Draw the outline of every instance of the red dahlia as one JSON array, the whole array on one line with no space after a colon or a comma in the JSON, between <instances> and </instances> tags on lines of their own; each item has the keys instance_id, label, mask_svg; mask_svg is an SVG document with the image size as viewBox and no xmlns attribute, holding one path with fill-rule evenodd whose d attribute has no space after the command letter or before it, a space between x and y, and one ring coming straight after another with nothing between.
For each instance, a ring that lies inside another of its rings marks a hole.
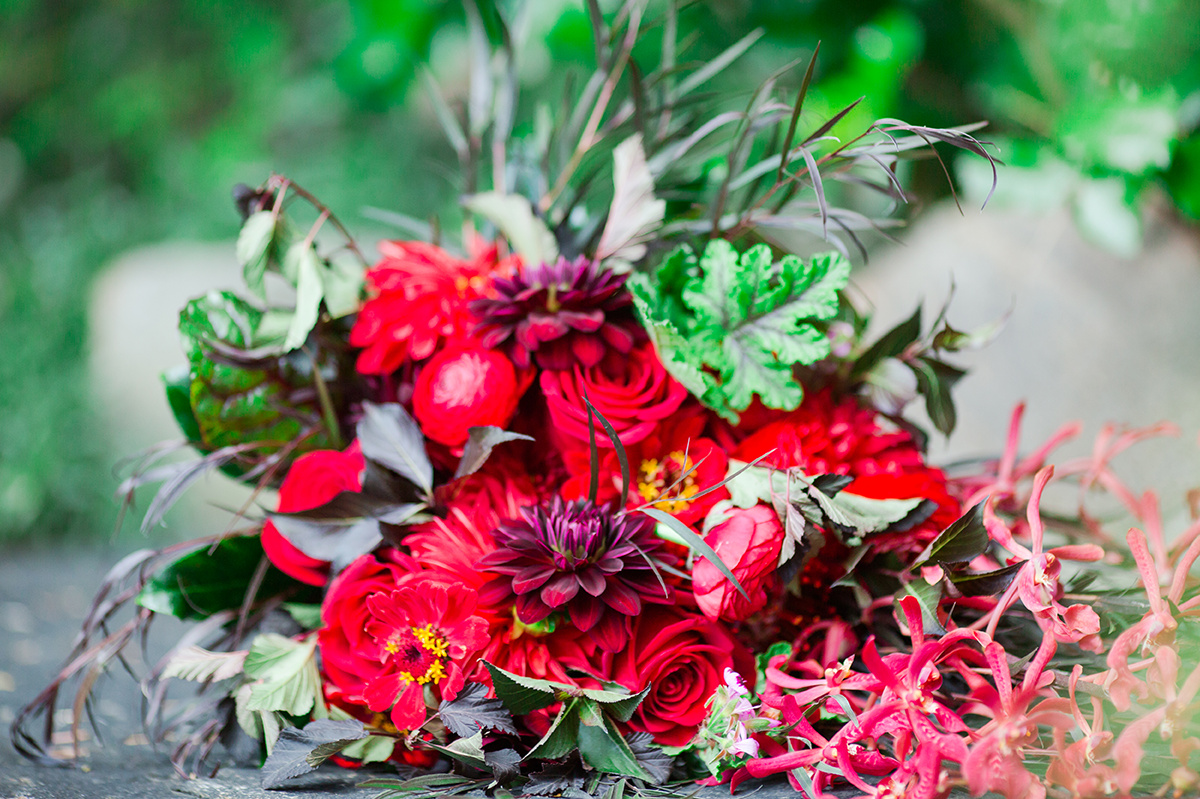
<instances>
[{"instance_id":1,"label":"red dahlia","mask_svg":"<svg viewBox=\"0 0 1200 799\"><path fill-rule=\"evenodd\" d=\"M528 367L533 357L542 368L560 370L579 364L587 368L597 365L611 349L624 354L632 348L641 331L632 314L632 297L624 290L625 278L581 256L573 262L561 257L556 263L524 268L511 278L497 278L493 284L495 297L475 300L470 308L481 320L477 332L487 347L505 347L518 367Z\"/></svg>"},{"instance_id":2,"label":"red dahlia","mask_svg":"<svg viewBox=\"0 0 1200 799\"><path fill-rule=\"evenodd\" d=\"M618 515L585 501L568 503L556 496L547 506L524 508L517 519L499 524L494 534L497 550L478 561L478 566L501 575L480 590L483 604L496 605L515 596L515 612L523 624L537 624L559 611L604 650L619 651L628 640L632 617L641 613L644 602L664 604L672 601L670 591L659 579L654 561L665 561L663 542L655 536L653 520L645 516Z\"/></svg>"}]
</instances>

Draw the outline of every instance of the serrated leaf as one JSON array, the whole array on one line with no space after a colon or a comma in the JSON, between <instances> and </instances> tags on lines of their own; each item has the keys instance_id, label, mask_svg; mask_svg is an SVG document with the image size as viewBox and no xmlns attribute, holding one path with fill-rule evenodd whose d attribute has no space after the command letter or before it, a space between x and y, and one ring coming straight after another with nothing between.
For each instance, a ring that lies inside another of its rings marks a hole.
<instances>
[{"instance_id":1,"label":"serrated leaf","mask_svg":"<svg viewBox=\"0 0 1200 799\"><path fill-rule=\"evenodd\" d=\"M553 682L520 676L507 671L485 661L485 665L492 677L493 687L496 696L513 715L520 716L536 710L544 708L554 703L557 684Z\"/></svg>"},{"instance_id":2,"label":"serrated leaf","mask_svg":"<svg viewBox=\"0 0 1200 799\"><path fill-rule=\"evenodd\" d=\"M290 247L284 257L285 270L295 275L296 298L295 307L283 346L284 352L289 352L302 346L315 326L319 316L319 311L324 292L322 273L324 269L322 262L310 243L301 240Z\"/></svg>"},{"instance_id":3,"label":"serrated leaf","mask_svg":"<svg viewBox=\"0 0 1200 799\"><path fill-rule=\"evenodd\" d=\"M930 562L945 564L967 562L986 551L990 539L982 518L985 502L981 500L937 536L918 556L912 568L916 569Z\"/></svg>"},{"instance_id":4,"label":"serrated leaf","mask_svg":"<svg viewBox=\"0 0 1200 799\"><path fill-rule=\"evenodd\" d=\"M520 764L522 759L519 753L513 749L503 749L484 753L487 766L491 769L493 776L497 782L504 784L509 782L520 775Z\"/></svg>"},{"instance_id":5,"label":"serrated leaf","mask_svg":"<svg viewBox=\"0 0 1200 799\"><path fill-rule=\"evenodd\" d=\"M247 707L251 692L251 685L248 683L241 686L234 694L236 720L245 733L254 739L263 741L269 756L282 728L281 714L271 711L253 711Z\"/></svg>"},{"instance_id":6,"label":"serrated leaf","mask_svg":"<svg viewBox=\"0 0 1200 799\"><path fill-rule=\"evenodd\" d=\"M444 725L456 735L466 738L472 735L482 728L517 734L511 714L499 698L488 699L488 687L480 683L467 683L453 700L442 701L438 709L439 716Z\"/></svg>"},{"instance_id":7,"label":"serrated leaf","mask_svg":"<svg viewBox=\"0 0 1200 799\"><path fill-rule=\"evenodd\" d=\"M553 234L542 220L537 217L531 203L525 197L494 192L489 192L474 195L465 199L463 204L466 209L491 221L510 243L526 264L533 265L556 262L558 255L558 246Z\"/></svg>"},{"instance_id":8,"label":"serrated leaf","mask_svg":"<svg viewBox=\"0 0 1200 799\"><path fill-rule=\"evenodd\" d=\"M993 596L1004 592L1027 561L1020 561L995 570L978 573L963 573L947 572L948 579L963 596Z\"/></svg>"},{"instance_id":9,"label":"serrated leaf","mask_svg":"<svg viewBox=\"0 0 1200 799\"><path fill-rule=\"evenodd\" d=\"M645 688L638 692L634 693L627 690L611 690L583 689L582 694L585 698L595 701L602 709L604 713L621 722L628 722L635 711L650 691L651 687L648 683Z\"/></svg>"},{"instance_id":10,"label":"serrated leaf","mask_svg":"<svg viewBox=\"0 0 1200 799\"><path fill-rule=\"evenodd\" d=\"M636 756L611 720L605 717L601 725L581 725L578 730L578 746L581 758L589 765L600 771L611 774L620 774L652 782L651 777L639 764Z\"/></svg>"},{"instance_id":11,"label":"serrated leaf","mask_svg":"<svg viewBox=\"0 0 1200 799\"><path fill-rule=\"evenodd\" d=\"M265 633L256 636L246 657L244 669L247 676L255 679L246 706L248 710L281 712L300 717L311 712L320 698L320 678L315 658L316 636L311 636L305 641L296 641L274 633Z\"/></svg>"},{"instance_id":12,"label":"serrated leaf","mask_svg":"<svg viewBox=\"0 0 1200 799\"><path fill-rule=\"evenodd\" d=\"M482 467L494 448L503 443L516 440L533 441L532 437L523 434L507 431L495 426L479 426L469 428L467 441L464 447L464 451L454 475L455 480L475 472Z\"/></svg>"},{"instance_id":13,"label":"serrated leaf","mask_svg":"<svg viewBox=\"0 0 1200 799\"><path fill-rule=\"evenodd\" d=\"M246 651L226 652L213 652L197 646L189 646L173 654L161 672L161 678L175 678L197 682L216 682L234 677L242 674L244 661L247 655Z\"/></svg>"},{"instance_id":14,"label":"serrated leaf","mask_svg":"<svg viewBox=\"0 0 1200 799\"><path fill-rule=\"evenodd\" d=\"M425 742L425 745L448 756L453 759L484 771L489 770L482 747L482 730L477 728L473 735L457 739L446 745L441 745L435 742Z\"/></svg>"},{"instance_id":15,"label":"serrated leaf","mask_svg":"<svg viewBox=\"0 0 1200 799\"><path fill-rule=\"evenodd\" d=\"M331 756L342 750L351 743L366 737L367 733L362 723L356 720L332 720L324 719L310 722L302 729L292 727L282 730L273 750L262 767L262 788L267 789L278 788L288 780L310 772Z\"/></svg>"},{"instance_id":16,"label":"serrated leaf","mask_svg":"<svg viewBox=\"0 0 1200 799\"><path fill-rule=\"evenodd\" d=\"M563 757L578 748L580 729L580 715L585 701L573 698L564 702L547 732L525 756L526 760L533 759L552 760Z\"/></svg>"},{"instance_id":17,"label":"serrated leaf","mask_svg":"<svg viewBox=\"0 0 1200 799\"><path fill-rule=\"evenodd\" d=\"M639 765L651 777L650 781L656 784L662 784L669 779L674 762L673 758L659 746L654 743L653 736L648 733L638 732L629 734L625 738ZM789 646L788 652L792 651Z\"/></svg>"},{"instance_id":18,"label":"serrated leaf","mask_svg":"<svg viewBox=\"0 0 1200 799\"><path fill-rule=\"evenodd\" d=\"M264 296L263 281L269 263L271 248L277 233L277 217L271 211L263 210L250 215L243 224L238 237L235 248L237 259L243 270L243 277L248 288L261 298Z\"/></svg>"},{"instance_id":19,"label":"serrated leaf","mask_svg":"<svg viewBox=\"0 0 1200 799\"><path fill-rule=\"evenodd\" d=\"M426 497L432 496L433 469L425 450L425 441L419 425L399 403L378 404L363 402L363 415L357 426L357 435L365 459L377 462L408 480L423 491Z\"/></svg>"},{"instance_id":20,"label":"serrated leaf","mask_svg":"<svg viewBox=\"0 0 1200 799\"><path fill-rule=\"evenodd\" d=\"M794 366L815 363L828 355L830 348L826 335L812 323L832 318L839 311L839 292L849 281L849 262L836 252L819 255L806 262L791 255L774 262L770 248L760 244L739 255L729 242L719 239L710 242L693 270L691 252L683 248L666 257L655 275L669 278L656 282L639 275L629 281L637 309L646 323L662 361L700 400L732 421L758 396L766 406L790 410L798 406L804 394L793 373Z\"/></svg>"}]
</instances>

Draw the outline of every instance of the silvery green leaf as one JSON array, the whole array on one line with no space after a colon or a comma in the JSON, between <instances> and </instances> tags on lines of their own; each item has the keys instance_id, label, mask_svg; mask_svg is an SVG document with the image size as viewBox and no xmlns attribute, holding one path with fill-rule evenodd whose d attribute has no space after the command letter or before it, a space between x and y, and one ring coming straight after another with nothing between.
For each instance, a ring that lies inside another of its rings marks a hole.
<instances>
[{"instance_id":1,"label":"silvery green leaf","mask_svg":"<svg viewBox=\"0 0 1200 799\"><path fill-rule=\"evenodd\" d=\"M243 269L243 276L248 288L262 299L264 295L263 282L270 258L271 247L277 231L277 218L273 212L264 210L256 212L247 218L240 230L235 249L237 258Z\"/></svg>"},{"instance_id":2,"label":"silvery green leaf","mask_svg":"<svg viewBox=\"0 0 1200 799\"><path fill-rule=\"evenodd\" d=\"M510 243L526 264L553 263L558 257L558 246L553 234L541 219L537 217L529 200L523 196L488 192L467 197L463 204L467 210L480 215L492 222Z\"/></svg>"},{"instance_id":3,"label":"silvery green leaf","mask_svg":"<svg viewBox=\"0 0 1200 799\"><path fill-rule=\"evenodd\" d=\"M298 242L290 247L285 255L285 265L291 264L287 269L295 275L296 297L295 307L283 346L285 352L296 349L304 344L317 321L321 302L323 297L322 264L319 257L310 245L304 242Z\"/></svg>"},{"instance_id":4,"label":"silvery green leaf","mask_svg":"<svg viewBox=\"0 0 1200 799\"><path fill-rule=\"evenodd\" d=\"M628 262L639 261L646 253L645 241L654 234L663 221L666 208L666 202L655 197L654 181L647 164L640 134L635 134L614 148L614 194L605 227L596 250L596 259L601 260L612 258Z\"/></svg>"}]
</instances>

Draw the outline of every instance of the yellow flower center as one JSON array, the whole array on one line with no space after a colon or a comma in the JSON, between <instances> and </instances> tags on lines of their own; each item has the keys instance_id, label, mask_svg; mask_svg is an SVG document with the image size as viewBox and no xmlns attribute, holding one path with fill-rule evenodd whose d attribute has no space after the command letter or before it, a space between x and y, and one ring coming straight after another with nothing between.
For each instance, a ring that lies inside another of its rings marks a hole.
<instances>
[{"instance_id":1,"label":"yellow flower center","mask_svg":"<svg viewBox=\"0 0 1200 799\"><path fill-rule=\"evenodd\" d=\"M642 499L648 502L654 501L669 489L670 497L655 503L654 507L672 514L680 512L687 508L692 497L700 492L700 487L695 484L694 464L691 458L682 451L677 450L670 453L664 459L650 458L642 461L638 470L637 490ZM680 476L687 475L680 482Z\"/></svg>"},{"instance_id":2,"label":"yellow flower center","mask_svg":"<svg viewBox=\"0 0 1200 799\"><path fill-rule=\"evenodd\" d=\"M398 660L402 665L409 667L399 672L400 678L409 683L415 682L421 685L432 683L436 685L446 676L445 661L448 657L448 642L430 623L420 627L412 627L408 630L399 630L392 634L385 644L384 649L390 659Z\"/></svg>"}]
</instances>

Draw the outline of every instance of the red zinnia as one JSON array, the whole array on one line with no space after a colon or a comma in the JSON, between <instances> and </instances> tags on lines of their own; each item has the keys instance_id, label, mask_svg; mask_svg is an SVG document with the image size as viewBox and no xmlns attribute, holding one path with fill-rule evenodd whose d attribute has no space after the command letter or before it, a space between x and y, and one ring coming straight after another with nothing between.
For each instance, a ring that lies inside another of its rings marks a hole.
<instances>
[{"instance_id":1,"label":"red zinnia","mask_svg":"<svg viewBox=\"0 0 1200 799\"><path fill-rule=\"evenodd\" d=\"M418 729L426 720L425 687L430 686L441 699L454 699L464 684L464 665L488 643L488 621L475 614L477 593L463 584L446 584L437 577L414 582L389 593L378 593L367 598L366 603L370 616L365 630L372 641L375 656L385 668L367 683L364 693L368 708L377 712L391 710L391 720L400 730Z\"/></svg>"},{"instance_id":2,"label":"red zinnia","mask_svg":"<svg viewBox=\"0 0 1200 799\"><path fill-rule=\"evenodd\" d=\"M366 273L366 282L371 295L360 311L349 338L351 346L364 348L357 361L357 370L364 374L390 374L406 360L418 361L430 357L444 342L468 336L476 322L469 309L470 302L488 295L492 273L507 274L515 265L515 259L498 259L496 247L479 247L470 261L457 259L436 246L420 242L385 241L380 244L382 260Z\"/></svg>"}]
</instances>

